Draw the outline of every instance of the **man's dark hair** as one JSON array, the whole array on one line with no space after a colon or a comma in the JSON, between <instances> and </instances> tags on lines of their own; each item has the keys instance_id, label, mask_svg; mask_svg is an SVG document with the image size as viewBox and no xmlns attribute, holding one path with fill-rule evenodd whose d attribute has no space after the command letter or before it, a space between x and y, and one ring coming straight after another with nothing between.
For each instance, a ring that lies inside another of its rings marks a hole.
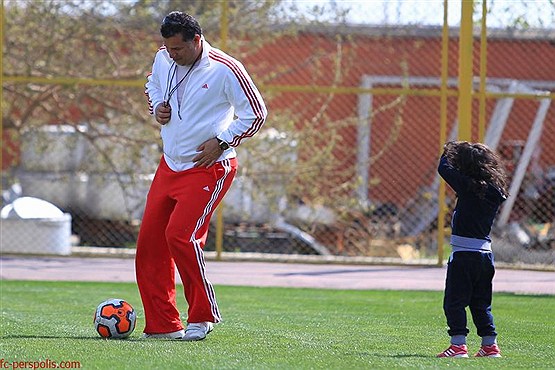
<instances>
[{"instance_id":1,"label":"man's dark hair","mask_svg":"<svg viewBox=\"0 0 555 370\"><path fill-rule=\"evenodd\" d=\"M191 41L196 34L202 35L202 30L197 20L190 15L180 11L173 11L164 18L160 28L160 31L163 38L168 38L176 35L181 34L184 41Z\"/></svg>"}]
</instances>

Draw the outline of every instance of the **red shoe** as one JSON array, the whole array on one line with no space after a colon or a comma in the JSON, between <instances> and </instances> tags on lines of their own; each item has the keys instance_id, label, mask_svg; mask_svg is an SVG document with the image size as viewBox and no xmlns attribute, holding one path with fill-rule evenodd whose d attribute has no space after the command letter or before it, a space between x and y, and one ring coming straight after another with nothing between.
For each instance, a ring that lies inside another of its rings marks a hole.
<instances>
[{"instance_id":1,"label":"red shoe","mask_svg":"<svg viewBox=\"0 0 555 370\"><path fill-rule=\"evenodd\" d=\"M475 357L501 357L500 350L496 343L491 345L481 346L480 350L475 354Z\"/></svg>"},{"instance_id":2,"label":"red shoe","mask_svg":"<svg viewBox=\"0 0 555 370\"><path fill-rule=\"evenodd\" d=\"M468 356L468 352L467 347L465 344L461 345L457 345L451 344L449 348L437 355L438 358L449 357L462 357L467 358Z\"/></svg>"}]
</instances>

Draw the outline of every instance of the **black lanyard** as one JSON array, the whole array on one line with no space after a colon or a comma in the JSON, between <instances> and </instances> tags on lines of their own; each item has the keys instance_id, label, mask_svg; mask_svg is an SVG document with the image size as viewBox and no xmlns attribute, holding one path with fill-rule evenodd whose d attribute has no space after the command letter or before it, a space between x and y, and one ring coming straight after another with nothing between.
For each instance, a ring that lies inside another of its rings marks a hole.
<instances>
[{"instance_id":1,"label":"black lanyard","mask_svg":"<svg viewBox=\"0 0 555 370\"><path fill-rule=\"evenodd\" d=\"M171 82L176 74L177 69L177 65L174 60L168 72L166 90L164 96L164 105L166 106L170 105L170 100L172 96L177 90L191 72L193 68L197 62L201 58L202 50L193 63L189 68L186 73L176 84L173 88L170 88ZM181 120L180 109L180 103L178 98L178 115ZM171 71L173 67L173 72ZM166 98L167 95L167 100Z\"/></svg>"}]
</instances>

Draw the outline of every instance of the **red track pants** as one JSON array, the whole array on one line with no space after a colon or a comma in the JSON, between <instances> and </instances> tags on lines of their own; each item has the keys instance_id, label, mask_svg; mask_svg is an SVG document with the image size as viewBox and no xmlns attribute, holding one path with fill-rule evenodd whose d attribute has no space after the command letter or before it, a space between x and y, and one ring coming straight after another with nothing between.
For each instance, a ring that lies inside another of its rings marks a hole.
<instances>
[{"instance_id":1,"label":"red track pants","mask_svg":"<svg viewBox=\"0 0 555 370\"><path fill-rule=\"evenodd\" d=\"M144 308L146 322L144 332L149 334L173 332L183 329L176 303L175 270L176 265L184 286L185 297L189 305L187 322L191 323L204 322L217 322L221 320L213 287L205 275L205 264L203 250L207 235L211 216L229 188L237 170L237 162L236 158L219 162L209 168L195 168L177 173L170 169L162 157L147 197L146 206L138 238L135 264L137 282Z\"/></svg>"}]
</instances>

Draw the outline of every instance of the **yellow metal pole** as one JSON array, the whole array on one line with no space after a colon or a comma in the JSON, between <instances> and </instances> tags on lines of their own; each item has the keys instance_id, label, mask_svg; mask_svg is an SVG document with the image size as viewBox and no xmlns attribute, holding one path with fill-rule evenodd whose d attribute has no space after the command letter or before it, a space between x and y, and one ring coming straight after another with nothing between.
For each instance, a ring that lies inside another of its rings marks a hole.
<instances>
[{"instance_id":1,"label":"yellow metal pole","mask_svg":"<svg viewBox=\"0 0 555 370\"><path fill-rule=\"evenodd\" d=\"M3 81L4 83L3 74L3 61L4 29L4 0L1 0L0 15L0 107L3 107ZM3 109L0 109L0 142L3 142ZM3 159L2 151L0 148L0 163L2 163ZM1 184L0 189L2 189Z\"/></svg>"},{"instance_id":2,"label":"yellow metal pole","mask_svg":"<svg viewBox=\"0 0 555 370\"><path fill-rule=\"evenodd\" d=\"M216 237L215 242L216 256L216 260L221 260L222 256L223 246L223 233L224 229L223 216L224 201L222 200L216 211ZM228 33L228 11L229 9L227 0L223 0L221 3L220 35L221 39L220 47L222 51L226 51L227 47Z\"/></svg>"},{"instance_id":3,"label":"yellow metal pole","mask_svg":"<svg viewBox=\"0 0 555 370\"><path fill-rule=\"evenodd\" d=\"M223 0L221 3L221 18L220 23L221 21L220 28L220 49L225 52L227 51L228 34L228 30L229 6L228 0Z\"/></svg>"},{"instance_id":4,"label":"yellow metal pole","mask_svg":"<svg viewBox=\"0 0 555 370\"><path fill-rule=\"evenodd\" d=\"M471 141L472 104L472 94L473 88L472 84L473 72L473 18L473 0L461 0L461 20L459 42L459 88L458 111L459 128L458 132L460 140L464 140Z\"/></svg>"},{"instance_id":5,"label":"yellow metal pole","mask_svg":"<svg viewBox=\"0 0 555 370\"><path fill-rule=\"evenodd\" d=\"M481 22L480 51L480 78L479 101L479 114L478 137L480 142L484 142L485 137L486 115L486 87L487 65L487 26L486 22L487 18L487 4L486 0L482 0L482 18Z\"/></svg>"},{"instance_id":6,"label":"yellow metal pole","mask_svg":"<svg viewBox=\"0 0 555 370\"><path fill-rule=\"evenodd\" d=\"M440 126L439 153L443 152L443 146L446 141L447 133L447 98L448 62L449 39L448 16L448 0L444 0L444 7L442 37L441 70L441 79L440 116ZM443 261L445 234L445 216L446 212L445 205L445 182L440 180L438 192L438 226L437 235L438 259L437 263L439 267L443 265Z\"/></svg>"}]
</instances>

